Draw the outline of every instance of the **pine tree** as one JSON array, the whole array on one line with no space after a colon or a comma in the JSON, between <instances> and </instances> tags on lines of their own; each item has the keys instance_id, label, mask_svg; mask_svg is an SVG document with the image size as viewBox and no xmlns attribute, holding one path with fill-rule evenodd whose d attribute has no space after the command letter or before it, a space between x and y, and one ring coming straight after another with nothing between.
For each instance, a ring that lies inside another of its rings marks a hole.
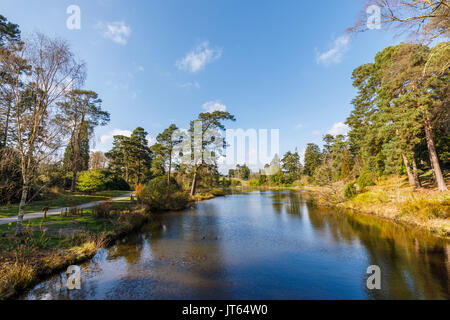
<instances>
[{"instance_id":1,"label":"pine tree","mask_svg":"<svg viewBox=\"0 0 450 320\"><path fill-rule=\"evenodd\" d=\"M316 169L320 164L321 159L321 155L320 148L316 144L310 143L307 146L305 153L304 162L304 174L309 176L311 177Z\"/></svg>"}]
</instances>

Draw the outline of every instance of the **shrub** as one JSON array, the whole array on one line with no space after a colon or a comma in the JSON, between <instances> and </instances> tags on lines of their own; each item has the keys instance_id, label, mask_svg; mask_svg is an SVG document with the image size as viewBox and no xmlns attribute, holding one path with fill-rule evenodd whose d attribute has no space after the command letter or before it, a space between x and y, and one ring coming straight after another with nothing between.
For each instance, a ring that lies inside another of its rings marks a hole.
<instances>
[{"instance_id":1,"label":"shrub","mask_svg":"<svg viewBox=\"0 0 450 320\"><path fill-rule=\"evenodd\" d=\"M102 219L107 218L109 217L112 205L110 201L106 201L99 204L93 208L93 214L95 218Z\"/></svg>"},{"instance_id":2,"label":"shrub","mask_svg":"<svg viewBox=\"0 0 450 320\"><path fill-rule=\"evenodd\" d=\"M101 191L106 189L106 179L105 175L102 171L96 170L86 171L81 172L77 180L77 189L84 192L92 192Z\"/></svg>"},{"instance_id":3,"label":"shrub","mask_svg":"<svg viewBox=\"0 0 450 320\"><path fill-rule=\"evenodd\" d=\"M143 186L140 182L136 187L135 189L135 193L138 198L139 198L143 191Z\"/></svg>"},{"instance_id":4,"label":"shrub","mask_svg":"<svg viewBox=\"0 0 450 320\"><path fill-rule=\"evenodd\" d=\"M357 189L354 182L352 182L347 185L344 192L344 196L348 199L350 199L354 198L357 194Z\"/></svg>"},{"instance_id":5,"label":"shrub","mask_svg":"<svg viewBox=\"0 0 450 320\"><path fill-rule=\"evenodd\" d=\"M316 184L320 186L327 186L332 184L333 180L331 167L327 164L323 164L316 168L313 175L313 179Z\"/></svg>"},{"instance_id":6,"label":"shrub","mask_svg":"<svg viewBox=\"0 0 450 320\"><path fill-rule=\"evenodd\" d=\"M105 171L97 170L93 170L91 171L84 171L80 173L77 182L77 189L84 192L93 192L107 190L123 190L127 191L131 189L129 185L124 179L114 176L109 173Z\"/></svg>"},{"instance_id":7,"label":"shrub","mask_svg":"<svg viewBox=\"0 0 450 320\"><path fill-rule=\"evenodd\" d=\"M249 181L249 186L252 187L256 187L260 186L259 181L260 180L254 179L250 180Z\"/></svg>"},{"instance_id":8,"label":"shrub","mask_svg":"<svg viewBox=\"0 0 450 320\"><path fill-rule=\"evenodd\" d=\"M189 200L188 196L182 189L174 179L171 179L169 184L166 176L162 176L153 179L149 183L145 185L139 196L140 200L149 207L150 210L159 210L163 211L170 210L180 210L187 207Z\"/></svg>"},{"instance_id":9,"label":"shrub","mask_svg":"<svg viewBox=\"0 0 450 320\"><path fill-rule=\"evenodd\" d=\"M107 190L119 190L128 191L131 189L129 184L122 178L113 176L107 176L105 180L105 184L104 188Z\"/></svg>"},{"instance_id":10,"label":"shrub","mask_svg":"<svg viewBox=\"0 0 450 320\"><path fill-rule=\"evenodd\" d=\"M362 172L357 181L358 184L360 188L364 188L370 186L374 186L376 183L377 179L377 175L373 172L366 170Z\"/></svg>"},{"instance_id":11,"label":"shrub","mask_svg":"<svg viewBox=\"0 0 450 320\"><path fill-rule=\"evenodd\" d=\"M231 182L231 185L232 187L241 186L241 181L233 179Z\"/></svg>"},{"instance_id":12,"label":"shrub","mask_svg":"<svg viewBox=\"0 0 450 320\"><path fill-rule=\"evenodd\" d=\"M130 212L122 211L119 216L117 221L122 225L124 225L129 231L134 230L140 227L145 224L145 223L148 218L148 216L144 215L139 212Z\"/></svg>"},{"instance_id":13,"label":"shrub","mask_svg":"<svg viewBox=\"0 0 450 320\"><path fill-rule=\"evenodd\" d=\"M281 186L285 183L285 179L283 171L281 169L277 169L279 170L273 175L270 175L269 178L269 180L272 185Z\"/></svg>"},{"instance_id":14,"label":"shrub","mask_svg":"<svg viewBox=\"0 0 450 320\"><path fill-rule=\"evenodd\" d=\"M258 185L261 186L266 185L267 183L267 176L262 174L260 174L258 180Z\"/></svg>"},{"instance_id":15,"label":"shrub","mask_svg":"<svg viewBox=\"0 0 450 320\"><path fill-rule=\"evenodd\" d=\"M232 182L231 183L231 179L229 179L223 178L220 182L221 185L225 188L226 188L230 187Z\"/></svg>"}]
</instances>

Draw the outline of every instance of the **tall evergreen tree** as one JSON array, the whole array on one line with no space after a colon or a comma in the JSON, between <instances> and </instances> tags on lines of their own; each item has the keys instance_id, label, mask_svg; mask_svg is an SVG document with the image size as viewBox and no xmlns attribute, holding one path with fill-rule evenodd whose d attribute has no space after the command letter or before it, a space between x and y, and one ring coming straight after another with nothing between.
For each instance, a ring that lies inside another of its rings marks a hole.
<instances>
[{"instance_id":1,"label":"tall evergreen tree","mask_svg":"<svg viewBox=\"0 0 450 320\"><path fill-rule=\"evenodd\" d=\"M445 116L448 105L448 96L442 94L448 87L448 71L442 74L437 68L434 73L423 73L425 65L430 61L430 49L422 45L406 44L402 44L395 46L389 47L378 53L373 64L364 65L356 69L353 74L354 84L358 89L358 95L353 101L355 108L346 123L352 128L349 134L352 151L357 153L362 157L366 168L378 168L381 153L386 158L394 158L396 153L402 161L407 173L411 185L419 187L420 183L418 176L416 158L414 151L419 143L422 131L428 149L429 159L439 190L447 190L439 161L434 140L434 129L443 121L447 121ZM450 47L448 54L450 58ZM434 68L430 66L429 71Z\"/></svg>"},{"instance_id":2,"label":"tall evergreen tree","mask_svg":"<svg viewBox=\"0 0 450 320\"><path fill-rule=\"evenodd\" d=\"M21 33L18 25L10 22L4 16L0 14L0 47L3 47L7 41L19 41Z\"/></svg>"},{"instance_id":3,"label":"tall evergreen tree","mask_svg":"<svg viewBox=\"0 0 450 320\"><path fill-rule=\"evenodd\" d=\"M148 141L147 137L148 133L141 127L137 127L133 132L129 140L131 149L129 153L130 158L131 162L131 168L136 178L135 181L136 185L140 184L144 180L143 178L148 176L151 168L152 153L148 145Z\"/></svg>"},{"instance_id":4,"label":"tall evergreen tree","mask_svg":"<svg viewBox=\"0 0 450 320\"><path fill-rule=\"evenodd\" d=\"M199 176L198 177L199 169L213 163L206 163L213 159L205 159L204 155L208 152L213 153L218 150L208 150L208 148L215 145L214 133L215 135L218 130L225 130L225 126L222 122L228 120L235 121L235 116L225 111L214 111L212 112L200 113L197 120L191 121L189 132L191 141L192 151L190 155L193 169L193 177L191 187L191 195L195 195ZM225 141L223 138L223 144L222 149L225 145ZM195 127L199 124L199 128Z\"/></svg>"},{"instance_id":5,"label":"tall evergreen tree","mask_svg":"<svg viewBox=\"0 0 450 320\"><path fill-rule=\"evenodd\" d=\"M75 192L77 174L80 170L87 169L89 160L89 139L93 132L95 127L99 125L104 126L110 121L110 114L102 109L102 100L98 98L98 94L92 91L82 90L73 90L67 93L66 98L63 102L57 103L60 107L60 112L57 118L61 125L69 131L70 137L69 143L66 150L65 159L65 165L69 167L73 174L71 188L71 192Z\"/></svg>"},{"instance_id":6,"label":"tall evergreen tree","mask_svg":"<svg viewBox=\"0 0 450 320\"><path fill-rule=\"evenodd\" d=\"M282 164L282 169L287 173L289 182L293 182L293 181L297 180L302 172L302 166L300 161L300 157L297 151L293 152L293 153L289 151L285 154L281 160Z\"/></svg>"},{"instance_id":7,"label":"tall evergreen tree","mask_svg":"<svg viewBox=\"0 0 450 320\"><path fill-rule=\"evenodd\" d=\"M174 124L172 124L157 136L156 140L161 146L160 153L164 162L168 169L167 168L168 183L170 182L172 165L173 159L173 153L175 148L182 142L182 138L180 135L176 135L176 132L180 129Z\"/></svg>"},{"instance_id":8,"label":"tall evergreen tree","mask_svg":"<svg viewBox=\"0 0 450 320\"><path fill-rule=\"evenodd\" d=\"M307 146L305 153L304 160L304 171L305 175L312 176L315 170L320 164L321 159L321 155L320 148L316 144L310 143Z\"/></svg>"},{"instance_id":9,"label":"tall evergreen tree","mask_svg":"<svg viewBox=\"0 0 450 320\"><path fill-rule=\"evenodd\" d=\"M122 135L117 135L113 137L113 146L111 150L105 154L105 155L109 161L109 167L113 174L122 177L129 185L130 170L131 148L130 138Z\"/></svg>"},{"instance_id":10,"label":"tall evergreen tree","mask_svg":"<svg viewBox=\"0 0 450 320\"><path fill-rule=\"evenodd\" d=\"M147 137L148 133L141 127L137 127L132 133L130 137L119 135L113 137L113 148L104 155L109 159L109 167L115 175L123 177L127 183L132 182L137 185L145 180L150 176L152 161L152 152L149 147Z\"/></svg>"}]
</instances>

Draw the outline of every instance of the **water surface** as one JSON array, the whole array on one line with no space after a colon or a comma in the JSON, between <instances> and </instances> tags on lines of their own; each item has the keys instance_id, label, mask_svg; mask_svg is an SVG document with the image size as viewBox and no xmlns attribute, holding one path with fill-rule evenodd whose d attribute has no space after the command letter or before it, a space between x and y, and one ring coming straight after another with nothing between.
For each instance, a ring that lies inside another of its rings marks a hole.
<instances>
[{"instance_id":1,"label":"water surface","mask_svg":"<svg viewBox=\"0 0 450 320\"><path fill-rule=\"evenodd\" d=\"M82 265L82 289L69 291L65 288L66 274L62 273L36 286L22 298L29 299L450 299L450 244L427 233L415 231L391 222L364 215L339 213L335 210L314 207L305 193L294 191L258 191L245 194L240 194L217 198L198 204L195 208L180 212L169 213L159 216L161 228L145 228L140 233L130 236L111 248L100 250L92 260ZM370 265L378 265L381 269L381 290L368 290L366 284L368 276L367 269Z\"/></svg>"}]
</instances>

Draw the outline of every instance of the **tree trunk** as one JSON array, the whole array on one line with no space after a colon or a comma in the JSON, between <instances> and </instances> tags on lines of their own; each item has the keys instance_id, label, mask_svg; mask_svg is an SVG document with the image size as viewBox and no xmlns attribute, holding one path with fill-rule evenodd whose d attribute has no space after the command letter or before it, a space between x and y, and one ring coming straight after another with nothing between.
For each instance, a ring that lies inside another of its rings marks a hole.
<instances>
[{"instance_id":1,"label":"tree trunk","mask_svg":"<svg viewBox=\"0 0 450 320\"><path fill-rule=\"evenodd\" d=\"M10 108L11 108L9 104L8 103L8 108L5 121L5 127L4 136L3 147L6 147L8 139L9 124L10 112Z\"/></svg>"},{"instance_id":2,"label":"tree trunk","mask_svg":"<svg viewBox=\"0 0 450 320\"><path fill-rule=\"evenodd\" d=\"M412 163L414 179L416 187L416 188L420 188L422 187L418 173L418 171L416 161L413 153L412 155Z\"/></svg>"},{"instance_id":3,"label":"tree trunk","mask_svg":"<svg viewBox=\"0 0 450 320\"><path fill-rule=\"evenodd\" d=\"M29 188L27 184L24 184L22 189L22 193L21 200L19 206L19 212L17 220L15 235L17 236L21 236L23 233L23 227L22 225L24 213L24 209L25 207Z\"/></svg>"},{"instance_id":4,"label":"tree trunk","mask_svg":"<svg viewBox=\"0 0 450 320\"><path fill-rule=\"evenodd\" d=\"M169 156L169 160L168 175L168 185L170 185L171 170L172 158L171 153Z\"/></svg>"},{"instance_id":5,"label":"tree trunk","mask_svg":"<svg viewBox=\"0 0 450 320\"><path fill-rule=\"evenodd\" d=\"M76 185L77 175L77 170L73 170L73 176L71 185L70 192L75 192Z\"/></svg>"},{"instance_id":6,"label":"tree trunk","mask_svg":"<svg viewBox=\"0 0 450 320\"><path fill-rule=\"evenodd\" d=\"M71 144L73 157L72 163L72 167L73 175L70 192L74 192L76 187L76 181L78 168L79 157L79 153L81 149L80 146L80 138L81 128L78 132L77 137L77 141L72 140ZM75 137L72 138L75 139Z\"/></svg>"},{"instance_id":7,"label":"tree trunk","mask_svg":"<svg viewBox=\"0 0 450 320\"><path fill-rule=\"evenodd\" d=\"M438 187L439 191L446 191L448 190L441 170L434 142L431 123L431 122L427 114L425 117L425 126L426 140L429 153L430 161Z\"/></svg>"},{"instance_id":8,"label":"tree trunk","mask_svg":"<svg viewBox=\"0 0 450 320\"><path fill-rule=\"evenodd\" d=\"M402 151L402 158L407 172L409 183L411 186L415 186L415 182L413 173L412 172L409 162L409 161L405 154Z\"/></svg>"},{"instance_id":9,"label":"tree trunk","mask_svg":"<svg viewBox=\"0 0 450 320\"><path fill-rule=\"evenodd\" d=\"M191 192L190 195L193 196L194 196L196 192L197 176L197 168L195 168L195 170L192 184L191 188Z\"/></svg>"},{"instance_id":10,"label":"tree trunk","mask_svg":"<svg viewBox=\"0 0 450 320\"><path fill-rule=\"evenodd\" d=\"M125 179L128 185L129 183L129 176L128 163L125 168L126 170L126 179Z\"/></svg>"},{"instance_id":11,"label":"tree trunk","mask_svg":"<svg viewBox=\"0 0 450 320\"><path fill-rule=\"evenodd\" d=\"M135 184L139 185L141 180L141 163L139 160L138 164L138 168L137 179L137 183Z\"/></svg>"}]
</instances>

